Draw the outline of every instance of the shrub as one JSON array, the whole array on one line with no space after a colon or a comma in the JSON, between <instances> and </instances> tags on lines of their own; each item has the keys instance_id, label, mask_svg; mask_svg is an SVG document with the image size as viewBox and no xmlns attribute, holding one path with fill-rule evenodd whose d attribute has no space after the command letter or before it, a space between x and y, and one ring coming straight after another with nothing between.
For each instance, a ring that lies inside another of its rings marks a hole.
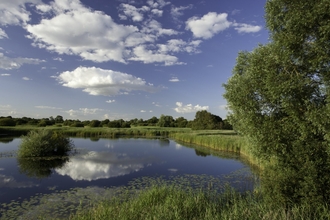
<instances>
[{"instance_id":1,"label":"shrub","mask_svg":"<svg viewBox=\"0 0 330 220\"><path fill-rule=\"evenodd\" d=\"M33 157L56 156L66 156L68 151L72 150L73 146L72 142L69 138L65 137L61 134L52 131L46 130L39 130L37 131L30 131L27 135L22 137L22 141L19 147L18 153L18 157Z\"/></svg>"},{"instance_id":2,"label":"shrub","mask_svg":"<svg viewBox=\"0 0 330 220\"><path fill-rule=\"evenodd\" d=\"M1 118L0 121L0 126L15 126L16 124L16 122L11 118Z\"/></svg>"}]
</instances>

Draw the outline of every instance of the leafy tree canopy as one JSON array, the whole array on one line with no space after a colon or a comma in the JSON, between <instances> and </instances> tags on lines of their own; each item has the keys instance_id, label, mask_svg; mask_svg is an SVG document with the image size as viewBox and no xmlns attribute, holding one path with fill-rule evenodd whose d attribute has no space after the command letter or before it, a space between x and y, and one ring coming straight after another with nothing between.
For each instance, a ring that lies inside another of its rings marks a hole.
<instances>
[{"instance_id":1,"label":"leafy tree canopy","mask_svg":"<svg viewBox=\"0 0 330 220\"><path fill-rule=\"evenodd\" d=\"M283 183L289 183L281 193L292 196L287 200L294 202L299 201L303 198L314 199L318 198L329 200L327 186L330 182L329 175L330 168L329 157L330 135L330 46L330 5L328 0L302 0L298 1L286 0L269 0L266 4L266 21L272 41L266 45L260 45L251 52L242 52L238 54L236 65L233 70L233 75L224 86L226 90L224 96L228 102L231 113L228 118L235 130L246 137L250 142L256 155L267 160L275 158L278 164L277 171L281 172ZM291 179L285 178L290 175Z\"/></svg>"}]
</instances>

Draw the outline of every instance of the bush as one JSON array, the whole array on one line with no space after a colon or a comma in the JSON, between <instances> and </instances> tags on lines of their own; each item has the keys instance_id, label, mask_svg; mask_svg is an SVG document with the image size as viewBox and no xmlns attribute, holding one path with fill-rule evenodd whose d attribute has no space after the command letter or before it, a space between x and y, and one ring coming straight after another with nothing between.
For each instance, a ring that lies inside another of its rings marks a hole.
<instances>
[{"instance_id":1,"label":"bush","mask_svg":"<svg viewBox=\"0 0 330 220\"><path fill-rule=\"evenodd\" d=\"M15 126L16 124L16 122L11 118L1 118L0 121L0 126Z\"/></svg>"},{"instance_id":2,"label":"bush","mask_svg":"<svg viewBox=\"0 0 330 220\"><path fill-rule=\"evenodd\" d=\"M47 130L39 130L37 131L30 131L27 135L22 137L22 141L19 147L18 153L18 157L35 157L56 156L66 156L68 151L72 150L73 146L72 142L69 138L65 137L61 134Z\"/></svg>"}]
</instances>

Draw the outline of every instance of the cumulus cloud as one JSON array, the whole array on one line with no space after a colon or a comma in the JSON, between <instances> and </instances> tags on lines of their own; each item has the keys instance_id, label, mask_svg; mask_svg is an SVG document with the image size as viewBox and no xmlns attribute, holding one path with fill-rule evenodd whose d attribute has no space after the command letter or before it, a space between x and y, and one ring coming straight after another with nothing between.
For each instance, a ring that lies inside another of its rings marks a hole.
<instances>
[{"instance_id":1,"label":"cumulus cloud","mask_svg":"<svg viewBox=\"0 0 330 220\"><path fill-rule=\"evenodd\" d=\"M130 92L134 90L138 90L142 91L153 92L157 89L142 79L129 74L124 73L111 70L107 70L94 67L79 67L72 71L67 71L62 73L56 77L62 85L68 87L78 89L76 88L80 88L92 95L100 95L109 96L121 94L123 92Z\"/></svg>"},{"instance_id":2,"label":"cumulus cloud","mask_svg":"<svg viewBox=\"0 0 330 220\"><path fill-rule=\"evenodd\" d=\"M10 74L4 73L6 74L1 74L1 76L10 76L12 74Z\"/></svg>"},{"instance_id":3,"label":"cumulus cloud","mask_svg":"<svg viewBox=\"0 0 330 220\"><path fill-rule=\"evenodd\" d=\"M38 64L46 61L43 60L36 59L30 58L19 58L21 57L15 58L11 58L6 56L2 53L0 53L0 68L3 69L9 70L16 69L20 68L23 64Z\"/></svg>"},{"instance_id":4,"label":"cumulus cloud","mask_svg":"<svg viewBox=\"0 0 330 220\"><path fill-rule=\"evenodd\" d=\"M129 4L120 3L119 10L119 18L125 20L130 19L135 22L134 25L126 25L118 24L108 15L100 11L95 11L86 7L78 0L62 1L64 0L56 0L48 4L41 4L36 7L40 13L48 14L37 24L29 24L24 27L29 32L28 37L33 40L33 45L59 54L76 55L81 57L85 60L90 60L96 62L100 62L113 61L125 63L129 61L139 61L145 63L163 63L166 65L179 65L183 63L177 62L178 58L172 54L157 53L157 48L150 49L160 36L171 36L180 34L177 30L163 28L160 22L153 19L153 17L160 17L163 13L162 8L170 3L162 0L148 1L147 4L139 8ZM145 54L141 49L148 47L151 53ZM144 19L146 13L148 13L148 20Z\"/></svg>"},{"instance_id":5,"label":"cumulus cloud","mask_svg":"<svg viewBox=\"0 0 330 220\"><path fill-rule=\"evenodd\" d=\"M5 25L3 26L10 25L19 25L23 23L24 24L30 20L30 14L26 9L26 4L33 4L33 5L41 3L41 0L11 0L3 1L4 0L0 1L0 25Z\"/></svg>"},{"instance_id":6,"label":"cumulus cloud","mask_svg":"<svg viewBox=\"0 0 330 220\"><path fill-rule=\"evenodd\" d=\"M26 30L30 33L28 37L34 41L34 45L60 54L77 55L81 56L84 60L91 60L97 62L102 62L112 60L120 62L125 62L124 57L125 49L123 44L123 40L132 33L136 32L138 29L135 27L130 25L128 26L117 24L113 21L111 17L99 11L93 11L90 9L85 7L77 0L72 0L69 5L67 1L61 1L57 0L51 4L51 8L55 16L49 19L44 17L39 24L31 25L26 25Z\"/></svg>"},{"instance_id":7,"label":"cumulus cloud","mask_svg":"<svg viewBox=\"0 0 330 220\"><path fill-rule=\"evenodd\" d=\"M234 23L233 25L235 30L237 30L239 34L240 33L254 33L259 32L262 28L262 26L257 26L241 23Z\"/></svg>"},{"instance_id":8,"label":"cumulus cloud","mask_svg":"<svg viewBox=\"0 0 330 220\"><path fill-rule=\"evenodd\" d=\"M188 113L195 112L203 110L208 110L209 108L209 106L203 106L197 105L193 106L192 104L183 105L183 103L181 102L176 102L176 106L177 106L174 110L179 113Z\"/></svg>"},{"instance_id":9,"label":"cumulus cloud","mask_svg":"<svg viewBox=\"0 0 330 220\"><path fill-rule=\"evenodd\" d=\"M114 103L116 101L114 100L107 100L106 103Z\"/></svg>"},{"instance_id":10,"label":"cumulus cloud","mask_svg":"<svg viewBox=\"0 0 330 220\"><path fill-rule=\"evenodd\" d=\"M228 14L226 13L217 14L216 12L209 12L209 13L200 18L198 17L193 17L187 20L186 23L186 29L191 31L193 33L194 37L199 38L207 39L211 38L216 34L230 27L231 23L227 19Z\"/></svg>"},{"instance_id":11,"label":"cumulus cloud","mask_svg":"<svg viewBox=\"0 0 330 220\"><path fill-rule=\"evenodd\" d=\"M26 77L22 77L23 80L28 81L33 79Z\"/></svg>"},{"instance_id":12,"label":"cumulus cloud","mask_svg":"<svg viewBox=\"0 0 330 220\"><path fill-rule=\"evenodd\" d=\"M8 38L8 36L3 29L0 28L0 39L7 38Z\"/></svg>"}]
</instances>

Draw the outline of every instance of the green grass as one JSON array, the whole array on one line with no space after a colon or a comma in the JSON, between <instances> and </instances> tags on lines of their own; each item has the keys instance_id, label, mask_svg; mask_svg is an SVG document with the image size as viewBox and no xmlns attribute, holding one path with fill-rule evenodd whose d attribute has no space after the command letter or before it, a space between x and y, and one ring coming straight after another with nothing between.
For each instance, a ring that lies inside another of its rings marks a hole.
<instances>
[{"instance_id":1,"label":"green grass","mask_svg":"<svg viewBox=\"0 0 330 220\"><path fill-rule=\"evenodd\" d=\"M210 220L219 219L223 220L228 219L234 220L249 219L253 220L262 219L286 220L305 219L329 219L330 216L327 205L320 205L317 209L313 209L307 205L295 206L290 209L278 206L273 206L264 202L260 195L251 193L238 193L228 188L225 192L220 194L178 187L174 185L161 185L159 186L153 186L142 191L137 197L120 199L116 198L101 202L89 210L81 211L71 216L71 220L104 220L109 219L124 220L165 219L169 220L190 219L198 219Z\"/></svg>"}]
</instances>

